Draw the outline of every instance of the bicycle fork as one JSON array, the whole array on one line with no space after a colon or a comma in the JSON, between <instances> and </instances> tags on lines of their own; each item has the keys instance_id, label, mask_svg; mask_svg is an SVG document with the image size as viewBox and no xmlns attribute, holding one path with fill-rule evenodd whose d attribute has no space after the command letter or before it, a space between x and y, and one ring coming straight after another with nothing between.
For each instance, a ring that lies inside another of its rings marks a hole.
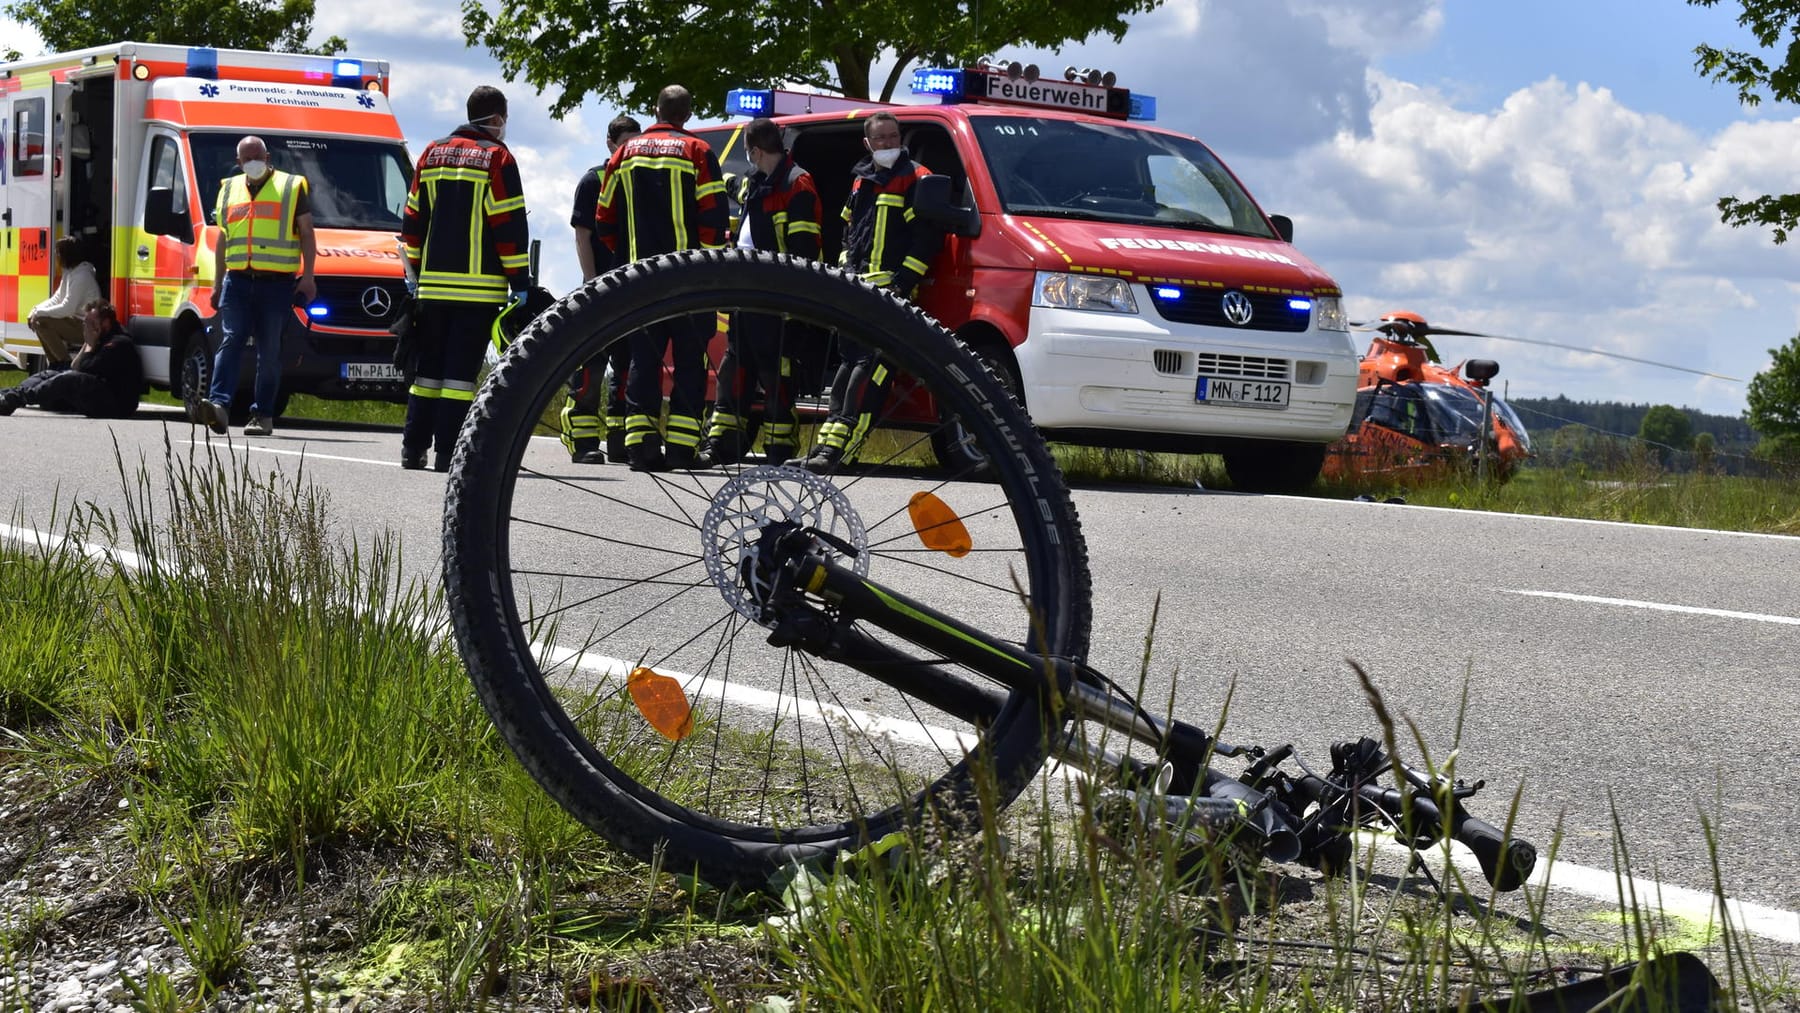
<instances>
[{"instance_id":1,"label":"bicycle fork","mask_svg":"<svg viewBox=\"0 0 1800 1013\"><path fill-rule=\"evenodd\" d=\"M820 545L850 552L828 535L787 523L765 529L753 565L775 575L763 608L772 625L771 645L795 647L840 662L976 727L993 723L1008 703L1002 684L1077 724L1051 746L1060 760L1094 775L1110 776L1146 816L1168 823L1198 847L1214 839L1203 829L1244 831L1260 856L1279 862L1298 860L1325 869L1340 867L1348 854L1348 832L1377 819L1409 847L1447 837L1471 847L1489 883L1501 891L1521 887L1535 865L1535 847L1465 813L1460 802L1479 788L1427 778L1404 764L1392 763L1405 788L1379 788L1373 783L1386 761L1371 740L1335 745L1333 777L1291 776L1276 768L1293 750L1229 745L1185 721L1155 718L1135 702L1109 690L1104 675L1081 661L1037 652L993 636L834 563ZM1150 747L1161 762L1154 764L1105 749L1079 733L1083 722L1093 722ZM939 660L921 661L857 628L860 620L935 654ZM1214 755L1254 757L1242 778L1230 778L1209 766ZM963 666L997 683L989 686L960 678L945 669L945 662Z\"/></svg>"}]
</instances>

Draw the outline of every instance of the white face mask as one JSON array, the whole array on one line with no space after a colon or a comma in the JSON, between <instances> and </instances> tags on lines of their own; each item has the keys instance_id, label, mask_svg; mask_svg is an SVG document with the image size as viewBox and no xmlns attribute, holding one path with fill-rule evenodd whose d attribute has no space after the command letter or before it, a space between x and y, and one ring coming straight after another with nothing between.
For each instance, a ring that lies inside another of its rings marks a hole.
<instances>
[{"instance_id":1,"label":"white face mask","mask_svg":"<svg viewBox=\"0 0 1800 1013\"><path fill-rule=\"evenodd\" d=\"M902 153L903 149L899 148L892 148L888 149L875 150L870 153L876 165L882 168L890 168L894 166Z\"/></svg>"},{"instance_id":2,"label":"white face mask","mask_svg":"<svg viewBox=\"0 0 1800 1013\"><path fill-rule=\"evenodd\" d=\"M244 163L242 167L247 179L253 181L261 180L268 174L269 164L263 160L251 160Z\"/></svg>"},{"instance_id":3,"label":"white face mask","mask_svg":"<svg viewBox=\"0 0 1800 1013\"><path fill-rule=\"evenodd\" d=\"M483 127L496 141L503 141L506 133L505 117L501 114L495 114L483 119L489 122Z\"/></svg>"}]
</instances>

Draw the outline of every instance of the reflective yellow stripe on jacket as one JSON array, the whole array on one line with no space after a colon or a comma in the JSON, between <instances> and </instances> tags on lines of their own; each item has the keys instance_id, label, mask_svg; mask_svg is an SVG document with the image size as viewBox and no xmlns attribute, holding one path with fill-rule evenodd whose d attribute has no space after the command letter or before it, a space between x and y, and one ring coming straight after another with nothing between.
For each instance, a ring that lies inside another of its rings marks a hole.
<instances>
[{"instance_id":1,"label":"reflective yellow stripe on jacket","mask_svg":"<svg viewBox=\"0 0 1800 1013\"><path fill-rule=\"evenodd\" d=\"M294 213L296 198L306 185L304 178L276 170L255 195L250 193L246 177L241 173L226 181L221 190L216 216L224 232L224 256L226 270L252 270L297 273L301 266L301 251ZM273 201L260 196L272 191L277 195Z\"/></svg>"}]
</instances>

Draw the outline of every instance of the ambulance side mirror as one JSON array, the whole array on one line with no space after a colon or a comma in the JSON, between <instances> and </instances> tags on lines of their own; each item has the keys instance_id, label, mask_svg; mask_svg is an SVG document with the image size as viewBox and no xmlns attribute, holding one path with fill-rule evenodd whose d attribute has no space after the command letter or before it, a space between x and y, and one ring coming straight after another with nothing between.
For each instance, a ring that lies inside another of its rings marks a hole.
<instances>
[{"instance_id":1,"label":"ambulance side mirror","mask_svg":"<svg viewBox=\"0 0 1800 1013\"><path fill-rule=\"evenodd\" d=\"M150 234L174 237L186 242L192 242L193 228L185 209L176 210L176 193L172 187L153 187L146 194L144 228Z\"/></svg>"},{"instance_id":2,"label":"ambulance side mirror","mask_svg":"<svg viewBox=\"0 0 1800 1013\"><path fill-rule=\"evenodd\" d=\"M914 213L930 224L960 237L973 238L979 236L981 229L979 213L975 208L956 205L952 200L952 183L950 177L932 173L920 179L914 188L913 201Z\"/></svg>"},{"instance_id":3,"label":"ambulance side mirror","mask_svg":"<svg viewBox=\"0 0 1800 1013\"><path fill-rule=\"evenodd\" d=\"M1292 243L1294 231L1293 223L1290 217L1283 215L1276 214L1268 216L1278 235L1284 242Z\"/></svg>"}]
</instances>

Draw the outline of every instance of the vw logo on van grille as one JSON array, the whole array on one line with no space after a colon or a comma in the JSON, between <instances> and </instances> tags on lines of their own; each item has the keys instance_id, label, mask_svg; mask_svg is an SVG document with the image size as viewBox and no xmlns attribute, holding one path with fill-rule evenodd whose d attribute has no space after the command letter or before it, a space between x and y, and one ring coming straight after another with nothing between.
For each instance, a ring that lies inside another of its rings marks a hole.
<instances>
[{"instance_id":1,"label":"vw logo on van grille","mask_svg":"<svg viewBox=\"0 0 1800 1013\"><path fill-rule=\"evenodd\" d=\"M392 298L384 289L378 286L371 286L363 291L360 302L362 308L369 317L378 319L386 316L392 308Z\"/></svg>"},{"instance_id":2,"label":"vw logo on van grille","mask_svg":"<svg viewBox=\"0 0 1800 1013\"><path fill-rule=\"evenodd\" d=\"M1240 327L1249 324L1253 315L1253 306L1249 297L1239 291L1233 290L1224 294L1221 301L1222 311L1229 322Z\"/></svg>"}]
</instances>

